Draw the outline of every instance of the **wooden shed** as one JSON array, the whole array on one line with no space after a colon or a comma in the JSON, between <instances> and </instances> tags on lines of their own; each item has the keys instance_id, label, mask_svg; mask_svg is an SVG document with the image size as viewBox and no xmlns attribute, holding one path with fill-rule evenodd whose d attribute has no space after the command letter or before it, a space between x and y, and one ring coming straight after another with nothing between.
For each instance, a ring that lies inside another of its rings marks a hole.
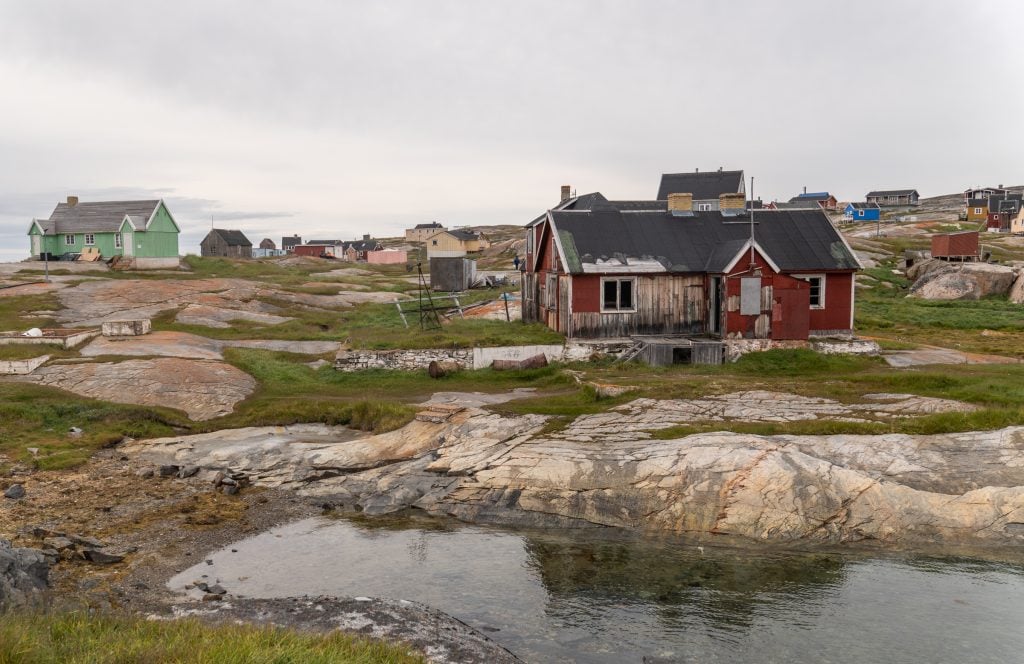
<instances>
[{"instance_id":1,"label":"wooden shed","mask_svg":"<svg viewBox=\"0 0 1024 664\"><path fill-rule=\"evenodd\" d=\"M931 239L931 254L933 258L955 261L971 261L978 260L980 256L980 235L978 231L964 231L962 232L933 235Z\"/></svg>"}]
</instances>

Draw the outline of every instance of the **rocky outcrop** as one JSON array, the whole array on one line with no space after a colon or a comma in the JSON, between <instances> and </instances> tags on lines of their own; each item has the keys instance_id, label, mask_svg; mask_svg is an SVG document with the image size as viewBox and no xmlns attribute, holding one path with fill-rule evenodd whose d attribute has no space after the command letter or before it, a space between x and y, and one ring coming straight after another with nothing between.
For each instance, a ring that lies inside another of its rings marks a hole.
<instances>
[{"instance_id":1,"label":"rocky outcrop","mask_svg":"<svg viewBox=\"0 0 1024 664\"><path fill-rule=\"evenodd\" d=\"M185 411L194 420L205 420L229 414L236 403L246 398L256 387L255 379L233 366L219 361L170 358L132 360L116 363L53 364L39 368L34 373L17 379L56 387L85 396L123 403L154 406L164 406Z\"/></svg>"},{"instance_id":2,"label":"rocky outcrop","mask_svg":"<svg viewBox=\"0 0 1024 664\"><path fill-rule=\"evenodd\" d=\"M175 616L193 618L209 622L234 624L239 623L273 625L309 631L329 632L339 629L369 637L407 644L433 664L517 664L522 661L510 652L467 624L447 614L417 602L363 597L357 598L311 597L279 599L239 599L233 597L222 603L205 603L201 606L184 604L173 607Z\"/></svg>"},{"instance_id":3,"label":"rocky outcrop","mask_svg":"<svg viewBox=\"0 0 1024 664\"><path fill-rule=\"evenodd\" d=\"M8 540L0 539L0 609L30 605L41 601L43 591L47 588L50 564L40 550L28 548L14 548Z\"/></svg>"},{"instance_id":4,"label":"rocky outcrop","mask_svg":"<svg viewBox=\"0 0 1024 664\"><path fill-rule=\"evenodd\" d=\"M757 418L759 406L779 419L861 419L962 408L955 403L905 395L875 395L876 404L848 404L795 398L786 411L778 398L746 393L683 403L638 400L614 412L581 417L564 430L543 433L546 418L536 415L505 417L470 407L442 422L415 422L403 429L376 437L346 433L334 443L330 430L312 428L239 430L218 445L214 434L131 444L122 451L154 463L198 464L207 472L229 467L246 473L255 483L287 487L374 515L412 507L469 521L528 526L612 526L651 532L729 534L758 540L836 543L872 540L902 546L944 544L1018 545L1024 542L1024 427L996 431L925 436L764 436L719 432L656 441L650 433L676 422Z\"/></svg>"},{"instance_id":5,"label":"rocky outcrop","mask_svg":"<svg viewBox=\"0 0 1024 664\"><path fill-rule=\"evenodd\" d=\"M916 280L911 287L908 297L937 300L976 300L991 295L1006 295L1017 278L1017 272L1011 267L986 263L950 263L933 259L916 264L908 270L908 277Z\"/></svg>"},{"instance_id":6,"label":"rocky outcrop","mask_svg":"<svg viewBox=\"0 0 1024 664\"><path fill-rule=\"evenodd\" d=\"M1008 294L1009 301L1016 304L1024 304L1024 272L1021 272L1014 282Z\"/></svg>"}]
</instances>

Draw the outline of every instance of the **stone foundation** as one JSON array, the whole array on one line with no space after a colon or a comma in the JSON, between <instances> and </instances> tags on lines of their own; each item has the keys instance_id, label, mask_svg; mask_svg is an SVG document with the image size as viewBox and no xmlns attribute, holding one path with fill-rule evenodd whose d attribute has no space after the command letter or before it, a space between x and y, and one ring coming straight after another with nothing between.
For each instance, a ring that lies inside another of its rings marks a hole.
<instances>
[{"instance_id":1,"label":"stone foundation","mask_svg":"<svg viewBox=\"0 0 1024 664\"><path fill-rule=\"evenodd\" d=\"M632 344L627 340L597 340L582 342L573 342L566 345L545 345L489 347L466 349L414 349L392 350L341 350L336 356L335 369L346 372L377 369L412 371L425 369L431 361L456 362L462 369L481 369L489 367L495 359L520 360L543 353L550 362L586 361L595 357L616 356Z\"/></svg>"},{"instance_id":2,"label":"stone foundation","mask_svg":"<svg viewBox=\"0 0 1024 664\"><path fill-rule=\"evenodd\" d=\"M0 375L26 375L31 373L37 368L51 358L47 354L39 357L21 360L10 360L0 361Z\"/></svg>"},{"instance_id":3,"label":"stone foundation","mask_svg":"<svg viewBox=\"0 0 1024 664\"><path fill-rule=\"evenodd\" d=\"M102 335L106 337L115 336L138 336L148 334L151 330L151 322L149 318L145 319L106 321L102 323Z\"/></svg>"}]
</instances>

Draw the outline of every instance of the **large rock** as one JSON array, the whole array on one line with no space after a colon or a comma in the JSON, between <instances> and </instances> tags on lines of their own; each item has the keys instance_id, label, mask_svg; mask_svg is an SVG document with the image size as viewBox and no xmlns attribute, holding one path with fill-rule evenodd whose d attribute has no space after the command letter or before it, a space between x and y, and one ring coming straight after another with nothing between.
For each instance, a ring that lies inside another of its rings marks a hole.
<instances>
[{"instance_id":1,"label":"large rock","mask_svg":"<svg viewBox=\"0 0 1024 664\"><path fill-rule=\"evenodd\" d=\"M376 514L412 507L469 521L524 526L596 527L609 526L652 532L730 534L759 540L837 543L869 540L902 546L954 544L1017 546L1024 544L1024 426L997 431L925 436L763 436L718 432L657 441L650 432L680 423L729 420L770 421L881 419L970 408L957 402L897 394L866 395L870 403L850 404L771 393L752 392L691 400L663 401L641 399L604 413L582 416L564 429L544 434L545 418L536 415L507 417L470 407L443 422L414 422L402 430L371 437L322 427L254 429L136 443L121 449L155 463L197 464L207 469L228 467L246 472L254 483L294 488L302 493Z\"/></svg>"},{"instance_id":2,"label":"large rock","mask_svg":"<svg viewBox=\"0 0 1024 664\"><path fill-rule=\"evenodd\" d=\"M1024 272L1021 272L1013 284L1009 292L1008 297L1010 302L1018 304L1024 304Z\"/></svg>"},{"instance_id":3,"label":"large rock","mask_svg":"<svg viewBox=\"0 0 1024 664\"><path fill-rule=\"evenodd\" d=\"M212 419L230 413L236 403L246 398L256 387L255 379L234 366L219 361L166 358L129 360L117 363L96 363L62 364L46 366L18 379L59 388L85 396L123 403L176 408L184 411L194 420Z\"/></svg>"},{"instance_id":4,"label":"large rock","mask_svg":"<svg viewBox=\"0 0 1024 664\"><path fill-rule=\"evenodd\" d=\"M910 289L909 297L936 300L976 300L992 295L1007 295L1017 276L1014 269L1006 266L984 263L963 263L961 264L949 264L944 268L939 266L920 272L920 276Z\"/></svg>"},{"instance_id":5,"label":"large rock","mask_svg":"<svg viewBox=\"0 0 1024 664\"><path fill-rule=\"evenodd\" d=\"M0 609L30 605L39 602L42 597L42 593L48 585L49 564L40 550L27 548L14 548L8 540L0 539Z\"/></svg>"}]
</instances>

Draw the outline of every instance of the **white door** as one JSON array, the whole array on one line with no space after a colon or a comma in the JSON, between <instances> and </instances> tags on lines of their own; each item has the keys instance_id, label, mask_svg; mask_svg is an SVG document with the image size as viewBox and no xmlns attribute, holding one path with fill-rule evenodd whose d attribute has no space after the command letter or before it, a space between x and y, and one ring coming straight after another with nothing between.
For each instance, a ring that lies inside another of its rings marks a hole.
<instances>
[{"instance_id":1,"label":"white door","mask_svg":"<svg viewBox=\"0 0 1024 664\"><path fill-rule=\"evenodd\" d=\"M34 257L38 257L41 253L41 236L37 235L33 235L31 241L31 252Z\"/></svg>"},{"instance_id":2,"label":"white door","mask_svg":"<svg viewBox=\"0 0 1024 664\"><path fill-rule=\"evenodd\" d=\"M132 256L134 252L134 236L132 232L125 232L122 237L123 253L124 256Z\"/></svg>"}]
</instances>

